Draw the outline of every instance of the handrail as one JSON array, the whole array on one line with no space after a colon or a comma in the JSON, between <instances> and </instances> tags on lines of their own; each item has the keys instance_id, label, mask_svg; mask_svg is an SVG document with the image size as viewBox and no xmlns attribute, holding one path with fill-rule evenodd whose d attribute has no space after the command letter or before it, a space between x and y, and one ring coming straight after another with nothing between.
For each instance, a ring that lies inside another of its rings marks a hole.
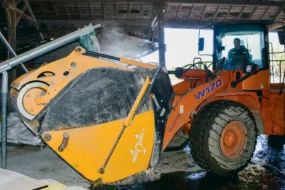
<instances>
[{"instance_id":1,"label":"handrail","mask_svg":"<svg viewBox=\"0 0 285 190\"><path fill-rule=\"evenodd\" d=\"M10 45L0 31L0 38L10 53L15 57L18 55L16 53ZM22 64L24 63L20 63L21 65L21 67L24 71L25 72L27 73L28 71L24 65Z\"/></svg>"},{"instance_id":2,"label":"handrail","mask_svg":"<svg viewBox=\"0 0 285 190\"><path fill-rule=\"evenodd\" d=\"M283 74L282 69L282 62L285 62L285 60L276 60L272 59L271 61L270 59L270 63L275 62L279 62L277 66L279 67L279 74L276 76L279 76L279 82L281 82L282 78L282 72ZM270 72L271 76L272 78L273 76L273 84L274 82L275 76L275 72L273 71L274 67L271 63L270 66L271 74Z\"/></svg>"},{"instance_id":3,"label":"handrail","mask_svg":"<svg viewBox=\"0 0 285 190\"><path fill-rule=\"evenodd\" d=\"M1 63L0 64L0 73L7 71L20 64L25 62L42 55L48 52L52 51L69 43L77 39L94 31L94 29L102 27L99 25L92 26L91 24L88 26L83 28L52 41L24 53L16 57L7 60Z\"/></svg>"}]
</instances>

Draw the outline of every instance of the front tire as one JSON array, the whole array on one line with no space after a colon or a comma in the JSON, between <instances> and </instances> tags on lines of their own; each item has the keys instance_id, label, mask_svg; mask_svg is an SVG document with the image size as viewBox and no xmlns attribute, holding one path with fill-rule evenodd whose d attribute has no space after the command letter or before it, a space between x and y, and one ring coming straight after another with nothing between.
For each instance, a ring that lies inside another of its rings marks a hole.
<instances>
[{"instance_id":1,"label":"front tire","mask_svg":"<svg viewBox=\"0 0 285 190\"><path fill-rule=\"evenodd\" d=\"M245 168L250 161L255 149L257 134L256 126L254 118L251 112L244 106L242 104L231 101L217 101L207 105L199 111L194 120L190 133L190 140L191 152L194 159L201 167L213 173L224 176L227 176L235 174Z\"/></svg>"}]
</instances>

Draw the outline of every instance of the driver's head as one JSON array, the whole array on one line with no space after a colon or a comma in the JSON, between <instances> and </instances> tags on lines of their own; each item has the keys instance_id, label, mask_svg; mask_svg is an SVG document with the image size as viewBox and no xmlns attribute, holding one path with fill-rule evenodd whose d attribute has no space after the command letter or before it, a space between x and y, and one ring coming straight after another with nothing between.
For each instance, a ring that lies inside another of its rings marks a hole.
<instances>
[{"instance_id":1,"label":"driver's head","mask_svg":"<svg viewBox=\"0 0 285 190\"><path fill-rule=\"evenodd\" d=\"M240 47L240 42L241 42L239 38L235 38L234 41L234 47L237 49L241 48Z\"/></svg>"}]
</instances>

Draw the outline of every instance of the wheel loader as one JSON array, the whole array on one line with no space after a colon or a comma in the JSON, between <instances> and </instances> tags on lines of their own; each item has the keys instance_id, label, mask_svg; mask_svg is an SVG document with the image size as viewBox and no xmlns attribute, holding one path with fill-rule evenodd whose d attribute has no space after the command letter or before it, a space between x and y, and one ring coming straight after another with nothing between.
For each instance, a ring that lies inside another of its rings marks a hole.
<instances>
[{"instance_id":1,"label":"wheel loader","mask_svg":"<svg viewBox=\"0 0 285 190\"><path fill-rule=\"evenodd\" d=\"M127 184L151 181L159 178L160 174L158 164L162 153L168 148L182 148L190 142L191 154L199 166L212 173L223 176L233 175L244 169L250 161L255 149L257 135L264 134L275 136L284 136L284 96L283 83L271 84L270 79L268 40L268 31L265 23L235 24L214 25L214 40L213 65L207 65L201 62L183 67L179 67L172 71L167 71L164 66L149 64L126 58L120 58L88 51L82 47L78 47L65 58L46 64L39 68L23 75L12 83L10 94L24 123L36 135L40 136L45 143L74 169L90 181L105 184ZM249 56L243 53L237 53L228 58L228 51L232 45L232 40L238 36L250 52ZM178 84L172 85L169 75L182 79ZM199 49L203 50L203 40L200 40Z\"/></svg>"}]
</instances>

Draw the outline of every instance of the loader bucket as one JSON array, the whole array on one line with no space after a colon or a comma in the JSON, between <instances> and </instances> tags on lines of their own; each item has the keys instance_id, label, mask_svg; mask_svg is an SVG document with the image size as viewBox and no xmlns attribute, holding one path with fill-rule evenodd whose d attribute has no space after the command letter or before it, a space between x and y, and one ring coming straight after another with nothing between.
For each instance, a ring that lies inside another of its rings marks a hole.
<instances>
[{"instance_id":1,"label":"loader bucket","mask_svg":"<svg viewBox=\"0 0 285 190\"><path fill-rule=\"evenodd\" d=\"M76 62L78 66L82 64L90 64L97 65L82 72L71 80L64 86L61 81L54 81L49 77L50 86L45 88L48 93L51 85L61 85L60 91L30 120L22 116L27 126L37 134L41 136L43 140L49 147L72 167L82 175L91 181L96 181L101 183L116 184L127 184L154 180L156 176L154 169L159 159L166 120L169 112L173 97L173 92L168 75L159 67L151 69L137 67L132 69L104 61L105 65L98 59L81 54L78 58L74 54L72 60L68 57L50 64L54 64L58 65L67 61L72 62ZM26 78L33 80L33 71L30 76L20 78L28 84L33 83ZM42 73L46 66L50 72L54 72L48 64L40 68ZM24 98L23 101L32 101L28 98ZM20 81L13 84L22 84ZM56 80L65 80L60 78L56 78ZM23 84L21 89L26 88ZM34 98L38 99L39 95Z\"/></svg>"}]
</instances>

